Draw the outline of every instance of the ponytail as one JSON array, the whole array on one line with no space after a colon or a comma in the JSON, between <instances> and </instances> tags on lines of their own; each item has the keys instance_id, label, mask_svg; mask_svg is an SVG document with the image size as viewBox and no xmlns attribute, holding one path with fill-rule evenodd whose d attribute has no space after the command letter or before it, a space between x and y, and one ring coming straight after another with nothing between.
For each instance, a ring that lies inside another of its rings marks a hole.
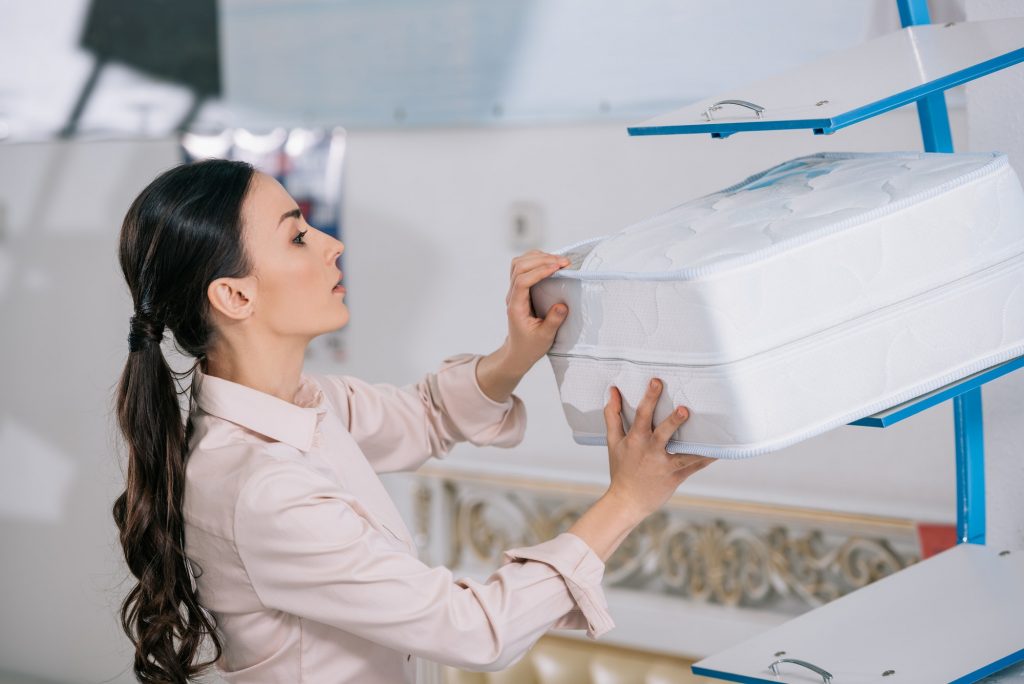
<instances>
[{"instance_id":1,"label":"ponytail","mask_svg":"<svg viewBox=\"0 0 1024 684\"><path fill-rule=\"evenodd\" d=\"M222 160L209 160L177 166L159 176L139 194L127 212L120 236L120 263L136 309L130 327L128 357L116 391L116 420L127 449L125 488L113 503L112 512L128 569L137 581L120 605L120 623L135 647L133 671L140 682L184 684L221 658L222 642L216 631L216 619L200 603L192 565L185 555L184 502L187 464L192 434L191 413L195 405L195 389L190 385L187 411L179 403L178 382L203 363L215 332L208 317L207 285L218 277L243 277L251 272L242 239L241 206L255 170L247 163ZM179 375L170 368L160 345L165 325L172 330L179 349L197 359L191 369ZM207 662L196 662L206 637L212 642L215 657Z\"/></svg>"},{"instance_id":2,"label":"ponytail","mask_svg":"<svg viewBox=\"0 0 1024 684\"><path fill-rule=\"evenodd\" d=\"M173 374L157 341L147 339L139 350L130 353L119 383L117 397L117 421L126 441L129 455L125 491L114 501L113 514L129 570L138 580L121 606L120 619L123 628L137 643L133 669L140 682L186 682L220 658L222 647L211 617L200 606L183 548L184 531L183 504L186 459L191 424L183 425ZM192 664L207 634L216 649L213 661Z\"/></svg>"}]
</instances>

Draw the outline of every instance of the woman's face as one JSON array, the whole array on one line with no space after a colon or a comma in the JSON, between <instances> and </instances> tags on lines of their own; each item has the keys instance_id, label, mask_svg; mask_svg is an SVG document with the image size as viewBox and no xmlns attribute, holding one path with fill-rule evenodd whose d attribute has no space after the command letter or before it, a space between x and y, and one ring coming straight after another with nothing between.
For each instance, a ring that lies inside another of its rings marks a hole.
<instances>
[{"instance_id":1,"label":"woman's face","mask_svg":"<svg viewBox=\"0 0 1024 684\"><path fill-rule=\"evenodd\" d=\"M340 328L348 322L349 312L344 302L344 289L334 289L342 278L337 261L344 248L343 242L307 224L296 202L275 178L256 172L242 207L243 230L247 248L254 263L255 293L252 303L252 315L268 330L282 336L312 337Z\"/></svg>"}]
</instances>

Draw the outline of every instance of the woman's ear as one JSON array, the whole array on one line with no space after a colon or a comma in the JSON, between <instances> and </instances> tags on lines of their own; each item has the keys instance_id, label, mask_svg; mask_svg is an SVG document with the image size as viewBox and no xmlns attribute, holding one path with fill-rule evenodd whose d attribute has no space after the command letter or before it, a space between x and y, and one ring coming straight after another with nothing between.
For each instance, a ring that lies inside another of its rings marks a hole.
<instances>
[{"instance_id":1,"label":"woman's ear","mask_svg":"<svg viewBox=\"0 0 1024 684\"><path fill-rule=\"evenodd\" d=\"M208 295L212 308L227 317L236 320L243 320L253 314L257 290L257 280L251 276L243 278L218 278L211 282L208 288Z\"/></svg>"}]
</instances>

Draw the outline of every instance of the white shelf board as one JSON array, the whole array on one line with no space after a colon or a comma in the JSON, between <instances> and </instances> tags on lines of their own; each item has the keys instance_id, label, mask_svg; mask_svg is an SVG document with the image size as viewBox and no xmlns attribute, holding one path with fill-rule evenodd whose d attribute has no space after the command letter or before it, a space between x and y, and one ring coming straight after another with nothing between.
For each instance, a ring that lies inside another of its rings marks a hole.
<instances>
[{"instance_id":1,"label":"white shelf board","mask_svg":"<svg viewBox=\"0 0 1024 684\"><path fill-rule=\"evenodd\" d=\"M998 548L972 544L961 544L897 572L729 649L694 664L694 673L739 682L822 682L822 677L793 663L780 665L780 679L771 674L768 666L784 651L784 657L805 660L831 673L834 684L902 684L972 682L1024 659L1024 550L1002 551Z\"/></svg>"},{"instance_id":2,"label":"white shelf board","mask_svg":"<svg viewBox=\"0 0 1024 684\"><path fill-rule=\"evenodd\" d=\"M986 21L919 25L901 29L770 78L711 97L627 129L631 135L655 135L689 133L710 133L717 138L741 131L811 128L817 133L827 133L909 103L925 95L953 87L1024 60L1024 17ZM737 105L724 105L707 119L704 112L717 102L729 99L750 102L764 108L759 118L754 111Z\"/></svg>"}]
</instances>

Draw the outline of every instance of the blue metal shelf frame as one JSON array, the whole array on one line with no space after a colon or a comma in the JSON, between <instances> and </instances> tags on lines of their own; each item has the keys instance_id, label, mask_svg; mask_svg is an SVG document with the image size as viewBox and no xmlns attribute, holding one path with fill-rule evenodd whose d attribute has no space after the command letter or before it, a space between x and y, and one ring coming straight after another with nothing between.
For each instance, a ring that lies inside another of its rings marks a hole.
<instances>
[{"instance_id":1,"label":"blue metal shelf frame","mask_svg":"<svg viewBox=\"0 0 1024 684\"><path fill-rule=\"evenodd\" d=\"M952 397L955 429L957 499L957 543L984 544L986 535L986 510L984 468L984 434L981 385L1024 364L1023 357L994 368L914 401L904 409L905 415L890 421L889 424ZM916 102L925 152L953 152L953 146L947 110L943 90L921 98ZM902 27L931 23L926 0L896 0ZM850 425L871 425L867 418Z\"/></svg>"},{"instance_id":2,"label":"blue metal shelf frame","mask_svg":"<svg viewBox=\"0 0 1024 684\"><path fill-rule=\"evenodd\" d=\"M1024 356L1019 356L986 369L906 402L850 423L854 426L885 428L948 400L953 399L956 457L957 497L957 538L959 543L985 544L986 511L985 505L983 422L981 395L981 388L984 384L1024 366Z\"/></svg>"}]
</instances>

